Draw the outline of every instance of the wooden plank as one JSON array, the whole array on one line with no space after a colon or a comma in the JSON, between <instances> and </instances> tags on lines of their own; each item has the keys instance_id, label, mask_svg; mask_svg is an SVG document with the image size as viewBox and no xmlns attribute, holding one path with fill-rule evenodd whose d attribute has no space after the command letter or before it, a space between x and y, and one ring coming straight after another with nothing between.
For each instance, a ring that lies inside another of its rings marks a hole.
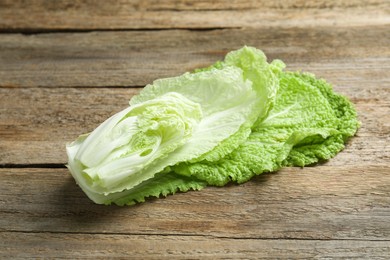
<instances>
[{"instance_id":1,"label":"wooden plank","mask_svg":"<svg viewBox=\"0 0 390 260\"><path fill-rule=\"evenodd\" d=\"M390 166L366 166L324 166L301 168L286 168L274 174L263 174L242 185L229 185L225 187L209 187L203 190L177 194L166 198L156 199L131 207L106 206L93 204L81 191L66 169L0 169L0 226L2 232L29 232L84 233L138 235L187 235L255 239L325 239L390 240Z\"/></svg>"},{"instance_id":2,"label":"wooden plank","mask_svg":"<svg viewBox=\"0 0 390 260\"><path fill-rule=\"evenodd\" d=\"M353 259L357 258L370 259L386 259L390 252L389 241L366 241L336 240L323 241L313 240L275 240L269 239L263 240L247 239L216 238L204 236L197 237L179 236L141 236L108 234L104 235L78 234L27 233L17 233L6 232L0 233L0 237L3 242L0 246L0 258L41 258L44 254L45 258L89 258L100 259L115 258L138 259L257 259L296 259L300 258L333 259Z\"/></svg>"},{"instance_id":3,"label":"wooden plank","mask_svg":"<svg viewBox=\"0 0 390 260\"><path fill-rule=\"evenodd\" d=\"M40 34L36 35L2 34L0 40L0 87L92 87L123 86L143 86L158 78L180 75L186 71L209 65L223 58L227 52L241 47L245 45L254 46L265 51L270 60L277 58L286 61L288 69L310 71L326 78L334 78L334 83L353 84L366 84L362 79L381 86L388 86L389 80L387 73L390 67L390 32L387 26L365 26L361 27L341 28L337 27L281 29L276 30L262 29L238 29L203 31L186 31L180 30L156 31L70 33Z\"/></svg>"},{"instance_id":4,"label":"wooden plank","mask_svg":"<svg viewBox=\"0 0 390 260\"><path fill-rule=\"evenodd\" d=\"M110 116L128 106L128 100L141 89L128 88L0 88L0 164L61 164L66 163L65 144L74 140L78 135L92 131L102 122ZM355 103L362 125L357 135L348 143L347 148L334 159L326 163L329 165L338 165L342 164L357 165L388 164L390 156L390 148L388 144L390 140L390 89L386 86L375 86L376 82L367 77L360 85L358 81L350 82L351 86L336 86L335 90L349 97ZM343 76L343 70L334 77Z\"/></svg>"},{"instance_id":5,"label":"wooden plank","mask_svg":"<svg viewBox=\"0 0 390 260\"><path fill-rule=\"evenodd\" d=\"M142 29L149 28L159 28L163 29L178 28L221 28L244 27L286 27L346 25L347 26L383 24L390 24L388 13L390 6L388 1L382 0L307 1L296 0L282 1L268 1L264 0L254 1L247 0L243 1L185 1L172 0L168 1L159 1L155 0L149 1L100 1L92 4L88 1L51 1L37 0L28 2L7 0L0 3L0 30L29 31L62 30Z\"/></svg>"}]
</instances>

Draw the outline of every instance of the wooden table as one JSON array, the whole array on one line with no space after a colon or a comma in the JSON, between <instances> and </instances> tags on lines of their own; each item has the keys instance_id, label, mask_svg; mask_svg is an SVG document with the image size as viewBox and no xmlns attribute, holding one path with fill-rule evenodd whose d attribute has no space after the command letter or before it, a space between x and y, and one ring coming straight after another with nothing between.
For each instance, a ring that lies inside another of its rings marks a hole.
<instances>
[{"instance_id":1,"label":"wooden table","mask_svg":"<svg viewBox=\"0 0 390 260\"><path fill-rule=\"evenodd\" d=\"M110 1L13 1L1 0L0 6L0 258L133 258L137 259L270 258L337 258L390 259L390 4L387 0L299 1L220 1L158 0ZM332 83L336 91L348 96L356 106L362 126L357 135L347 145L344 151L328 162L305 168L287 168L272 174L263 174L242 185L231 185L221 188L210 187L198 192L183 193L129 207L95 205L83 194L63 165L67 162L64 145L81 134L92 130L106 118L127 106L129 99L145 85L158 78L175 76L198 67L206 66L222 58L227 52L245 45L254 46L263 50L271 60L277 58L285 60L288 70L310 71Z\"/></svg>"}]
</instances>

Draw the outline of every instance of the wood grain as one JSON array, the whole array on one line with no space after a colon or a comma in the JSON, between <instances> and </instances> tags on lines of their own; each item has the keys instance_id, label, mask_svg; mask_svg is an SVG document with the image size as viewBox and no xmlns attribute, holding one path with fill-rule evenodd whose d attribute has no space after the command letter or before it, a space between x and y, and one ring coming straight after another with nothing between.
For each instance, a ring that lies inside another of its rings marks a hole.
<instances>
[{"instance_id":1,"label":"wood grain","mask_svg":"<svg viewBox=\"0 0 390 260\"><path fill-rule=\"evenodd\" d=\"M158 78L176 76L193 69L209 65L223 58L226 53L245 45L254 46L263 50L270 59L282 59L288 65L288 69L310 71L321 77L330 78L349 87L357 84L361 86L368 83L387 87L390 81L386 73L390 67L390 32L387 26L367 26L348 28L303 28L270 30L266 29L238 29L203 31L184 31L180 30L160 31L100 32L82 33L64 33L29 35L13 34L2 34L0 38L0 86L5 87L96 87L119 86L143 86Z\"/></svg>"},{"instance_id":2,"label":"wood grain","mask_svg":"<svg viewBox=\"0 0 390 260\"><path fill-rule=\"evenodd\" d=\"M150 29L193 28L197 29L220 28L255 27L267 28L272 27L309 27L343 25L344 26L352 26L390 24L388 13L390 9L389 1L382 0L308 1L297 0L281 1L268 1L264 0L254 1L247 0L243 1L184 1L173 0L163 1L143 1L139 0L133 1L47 1L43 0L27 1L20 1L5 0L0 5L0 30L25 32L63 30L101 30L134 29Z\"/></svg>"},{"instance_id":3,"label":"wood grain","mask_svg":"<svg viewBox=\"0 0 390 260\"><path fill-rule=\"evenodd\" d=\"M338 239L390 241L390 166L321 166L323 167L286 168L272 174L263 174L242 185L230 185L218 188L210 187L203 190L177 194L163 199L152 199L145 203L130 207L105 206L93 204L78 187L66 169L0 169L0 187L2 191L0 209L0 226L2 232L34 232L104 234L141 235L179 235L258 239Z\"/></svg>"},{"instance_id":4,"label":"wood grain","mask_svg":"<svg viewBox=\"0 0 390 260\"><path fill-rule=\"evenodd\" d=\"M0 234L0 239L4 242L0 247L1 251L0 255L6 258L41 258L43 254L48 258L56 258L60 255L65 258L82 258L105 259L109 258L146 259L200 259L291 259L291 257L309 259L359 259L363 258L378 259L386 259L390 252L388 241L376 241L334 240L323 241L319 240L289 240L216 238L212 238L205 236L142 236L106 234L102 235L49 233L21 233L5 232ZM21 246L24 250L20 251Z\"/></svg>"}]
</instances>

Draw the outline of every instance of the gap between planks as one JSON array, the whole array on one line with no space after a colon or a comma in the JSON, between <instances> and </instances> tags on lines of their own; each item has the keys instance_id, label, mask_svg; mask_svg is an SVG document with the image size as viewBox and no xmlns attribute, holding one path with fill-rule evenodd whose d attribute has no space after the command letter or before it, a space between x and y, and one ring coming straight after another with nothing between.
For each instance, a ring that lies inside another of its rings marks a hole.
<instances>
[{"instance_id":1,"label":"gap between planks","mask_svg":"<svg viewBox=\"0 0 390 260\"><path fill-rule=\"evenodd\" d=\"M34 168L51 169L66 168L65 164L61 163L33 163L29 164L0 164L0 169L10 169L17 168L21 169L28 168Z\"/></svg>"},{"instance_id":2,"label":"gap between planks","mask_svg":"<svg viewBox=\"0 0 390 260\"><path fill-rule=\"evenodd\" d=\"M190 31L199 32L216 31L227 30L240 29L244 29L244 27L236 26L229 27L225 27L221 26L222 27L210 27L204 28L200 27L180 28L158 28L160 27L152 28L133 28L117 29L109 28L101 29L97 28L93 29L72 29L74 28L66 29L56 29L34 28L35 29L29 28L7 29L0 29L0 34L19 34L23 35L28 36L43 34L49 34L72 33L82 33L105 32L142 32L149 33L147 32L170 31Z\"/></svg>"},{"instance_id":3,"label":"gap between planks","mask_svg":"<svg viewBox=\"0 0 390 260\"><path fill-rule=\"evenodd\" d=\"M293 237L252 237L254 236L242 237L226 236L206 234L205 235L180 233L166 233L162 234L150 233L131 233L109 232L83 232L61 231L33 231L11 230L0 230L0 234L3 233L8 233L31 234L46 234L50 235L54 234L63 235L92 235L115 236L134 236L147 237L151 236L162 237L178 237L201 238L219 239L240 240L269 240L300 241L352 241L350 242L356 241L383 242L390 241L390 239L374 239L366 238L368 239L358 238L315 238Z\"/></svg>"}]
</instances>

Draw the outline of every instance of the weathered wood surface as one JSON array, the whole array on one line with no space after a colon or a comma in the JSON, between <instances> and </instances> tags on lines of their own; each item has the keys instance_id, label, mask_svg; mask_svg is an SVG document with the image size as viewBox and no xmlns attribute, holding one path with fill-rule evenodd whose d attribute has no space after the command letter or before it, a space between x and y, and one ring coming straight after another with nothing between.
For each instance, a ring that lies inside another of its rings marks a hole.
<instances>
[{"instance_id":1,"label":"weathered wood surface","mask_svg":"<svg viewBox=\"0 0 390 260\"><path fill-rule=\"evenodd\" d=\"M105 259L109 258L144 259L228 259L291 259L293 255L295 259L386 259L386 255L390 255L390 249L387 241L366 241L330 240L326 241L318 240L312 240L246 239L218 238L203 236L177 236L133 235L93 234L32 233L23 233L5 232L0 234L0 238L5 238L5 250L3 256L13 258L16 254L21 258L39 258L43 255L49 258L57 259L60 251L63 258L82 258ZM24 245L24 251L20 252L20 244Z\"/></svg>"},{"instance_id":2,"label":"weathered wood surface","mask_svg":"<svg viewBox=\"0 0 390 260\"><path fill-rule=\"evenodd\" d=\"M142 0L128 1L20 1L2 0L0 6L0 258L65 258L204 259L314 258L387 259L390 254L390 90L389 70L390 66L390 2L381 0L308 1L294 0L282 1L248 0L238 1ZM66 161L64 146L80 134L93 130L104 119L127 106L128 100L144 86L157 78L173 76L220 60L228 51L250 44L264 50L270 60L278 58L286 62L288 70L310 71L332 83L336 91L348 96L356 106L362 126L356 137L350 140L344 150L333 159L313 167L284 169L276 173L261 175L242 185L231 185L221 188L210 187L198 192L181 193L162 199L154 199L133 207L97 206L85 197L63 165Z\"/></svg>"},{"instance_id":3,"label":"weathered wood surface","mask_svg":"<svg viewBox=\"0 0 390 260\"><path fill-rule=\"evenodd\" d=\"M275 1L262 0L226 1L221 0L213 1L180 1L176 0L160 1L156 0L148 1L139 0L133 1L51 1L39 0L27 1L3 0L0 4L0 30L7 31L32 31L73 30L99 30L138 29L149 29L190 28L194 29L253 27L315 27L319 25L333 26L335 25L354 26L390 23L389 11L390 7L389 1L383 0L305 1L301 0Z\"/></svg>"},{"instance_id":4,"label":"weathered wood surface","mask_svg":"<svg viewBox=\"0 0 390 260\"><path fill-rule=\"evenodd\" d=\"M282 29L275 30L263 29L232 29L205 31L184 31L180 30L158 31L97 32L85 33L56 33L31 35L13 34L2 34L0 38L0 86L8 87L90 87L125 86L143 86L158 78L178 75L187 71L211 64L223 58L228 51L247 45L261 48L270 59L283 59L291 70L303 70L315 73L319 76L334 80L335 84L348 86L361 85L369 83L384 86L390 83L387 73L390 67L390 31L388 25L368 26L350 28L340 27Z\"/></svg>"},{"instance_id":5,"label":"weathered wood surface","mask_svg":"<svg viewBox=\"0 0 390 260\"><path fill-rule=\"evenodd\" d=\"M294 168L287 168L275 173L261 175L242 185L229 185L225 187L210 187L203 190L178 194L162 199L151 199L146 203L132 207L109 207L92 203L77 186L66 169L0 169L0 185L2 192L1 231L12 232L87 233L109 234L166 235L189 235L200 236L260 239L323 239L378 240L388 241L390 234L389 216L390 212L390 166L331 166L325 165L320 167Z\"/></svg>"}]
</instances>

